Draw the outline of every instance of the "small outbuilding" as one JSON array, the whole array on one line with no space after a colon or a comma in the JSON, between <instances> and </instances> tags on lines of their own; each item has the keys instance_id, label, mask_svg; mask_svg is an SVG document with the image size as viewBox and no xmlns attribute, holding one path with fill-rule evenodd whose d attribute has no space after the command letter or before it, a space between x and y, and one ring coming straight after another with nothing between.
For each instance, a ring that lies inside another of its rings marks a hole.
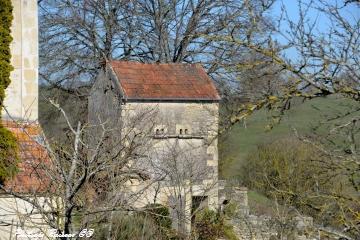
<instances>
[{"instance_id":1,"label":"small outbuilding","mask_svg":"<svg viewBox=\"0 0 360 240\"><path fill-rule=\"evenodd\" d=\"M159 203L169 207L173 216L173 226L178 229L190 230L190 221L197 208L206 206L214 209L218 207L218 147L217 140L220 96L212 80L199 64L150 64L122 61L109 61L99 74L92 88L89 98L88 113L90 125L106 127L113 129L119 129L111 134L109 144L113 144L114 149L120 149L135 142L143 146L141 153L134 154L134 158L129 161L131 166L143 173L147 178L129 182L129 191L142 193L133 203L135 207L142 207L152 203ZM137 134L142 136L140 140L128 139ZM99 133L100 127L94 133L94 139Z\"/></svg>"}]
</instances>

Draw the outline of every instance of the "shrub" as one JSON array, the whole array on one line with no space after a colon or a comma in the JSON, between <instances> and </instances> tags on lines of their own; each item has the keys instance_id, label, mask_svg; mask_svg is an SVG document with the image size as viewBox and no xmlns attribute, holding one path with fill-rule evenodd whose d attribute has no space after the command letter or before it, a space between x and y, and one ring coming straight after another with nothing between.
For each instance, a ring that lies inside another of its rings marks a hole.
<instances>
[{"instance_id":1,"label":"shrub","mask_svg":"<svg viewBox=\"0 0 360 240\"><path fill-rule=\"evenodd\" d=\"M340 173L333 169L328 167L330 159L312 145L300 141L292 138L286 138L264 145L259 146L257 150L248 156L243 167L246 185L250 188L254 189L264 194L269 198L273 200L277 200L282 206L290 206L303 214L314 217L314 221L319 221L323 224L339 225L333 221L338 217L342 217L342 212L337 209L336 197L327 197L326 194L341 194L347 190Z\"/></svg>"},{"instance_id":2,"label":"shrub","mask_svg":"<svg viewBox=\"0 0 360 240\"><path fill-rule=\"evenodd\" d=\"M195 217L195 233L198 237L199 240L215 240L224 235L224 220L219 214L214 211L207 208L206 208L201 211L198 212Z\"/></svg>"},{"instance_id":3,"label":"shrub","mask_svg":"<svg viewBox=\"0 0 360 240\"><path fill-rule=\"evenodd\" d=\"M112 223L112 233L110 239L119 240L131 240L135 239L152 240L165 240L166 238L161 232L159 228L152 218L144 216L145 215L136 213L134 214L119 214L114 217ZM103 224L101 229L95 232L95 239L108 239L109 235L109 224Z\"/></svg>"},{"instance_id":4,"label":"shrub","mask_svg":"<svg viewBox=\"0 0 360 240\"><path fill-rule=\"evenodd\" d=\"M249 155L243 168L244 174L244 181L249 188L256 189L271 197L275 189L281 189L277 194L278 199L286 199L291 198L292 203L294 203L298 200L296 195L291 196L287 193L307 192L312 191L314 186L320 181L318 173L321 166L317 162L322 158L315 148L296 139L287 138L259 146L257 150ZM281 193L285 193L284 197Z\"/></svg>"},{"instance_id":5,"label":"shrub","mask_svg":"<svg viewBox=\"0 0 360 240\"><path fill-rule=\"evenodd\" d=\"M173 229L172 228L172 221L170 215L170 213L169 208L160 204L150 204L146 206L146 210L144 213L145 217L152 219L154 222L159 228L159 230L161 234L164 239L173 240L179 240L187 238L185 237L187 236L182 236L182 234Z\"/></svg>"},{"instance_id":6,"label":"shrub","mask_svg":"<svg viewBox=\"0 0 360 240\"><path fill-rule=\"evenodd\" d=\"M17 166L18 161L17 154L17 143L15 138L10 131L1 126L0 127L0 180L0 184L3 184L5 180L10 178L14 176L17 172L18 171Z\"/></svg>"},{"instance_id":7,"label":"shrub","mask_svg":"<svg viewBox=\"0 0 360 240\"><path fill-rule=\"evenodd\" d=\"M1 125L1 112L3 107L3 103L5 98L5 90L10 83L10 73L13 69L10 63L11 59L10 46L12 39L10 30L13 17L12 14L12 7L11 0L1 0L0 3L0 69L0 185L7 179L11 178L17 171L17 165L18 161L17 152L17 147L16 140L12 133L6 129Z\"/></svg>"},{"instance_id":8,"label":"shrub","mask_svg":"<svg viewBox=\"0 0 360 240\"><path fill-rule=\"evenodd\" d=\"M2 108L5 95L5 90L10 83L10 73L13 69L10 63L11 59L10 46L12 39L11 34L11 30L10 30L13 17L12 14L12 7L11 0L2 0L0 3L0 40L1 38L0 45L0 109Z\"/></svg>"},{"instance_id":9,"label":"shrub","mask_svg":"<svg viewBox=\"0 0 360 240\"><path fill-rule=\"evenodd\" d=\"M112 239L126 240L129 239L139 239L148 240L152 239L157 240L173 240L184 239L174 230L170 228L172 223L169 210L167 207L160 204L150 204L146 206L146 211L139 212L132 214L118 214L113 218L112 225ZM106 223L104 223L102 228L96 235L96 239L104 239L108 238L108 233L109 225Z\"/></svg>"},{"instance_id":10,"label":"shrub","mask_svg":"<svg viewBox=\"0 0 360 240\"><path fill-rule=\"evenodd\" d=\"M236 214L235 213L237 208L237 204L235 202L231 201L226 205L225 206L223 211L225 216L225 217L230 218L236 217L235 216Z\"/></svg>"},{"instance_id":11,"label":"shrub","mask_svg":"<svg viewBox=\"0 0 360 240\"><path fill-rule=\"evenodd\" d=\"M146 215L150 217L162 228L166 229L170 229L171 227L172 222L170 217L170 213L168 208L160 204L150 204L146 206L147 212L146 210Z\"/></svg>"}]
</instances>

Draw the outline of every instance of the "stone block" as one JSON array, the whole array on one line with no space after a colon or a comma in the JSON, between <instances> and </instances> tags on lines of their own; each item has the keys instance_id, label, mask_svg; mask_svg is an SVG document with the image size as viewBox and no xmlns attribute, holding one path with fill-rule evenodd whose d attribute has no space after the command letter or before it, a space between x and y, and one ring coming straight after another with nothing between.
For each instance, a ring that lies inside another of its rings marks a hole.
<instances>
[{"instance_id":1,"label":"stone block","mask_svg":"<svg viewBox=\"0 0 360 240\"><path fill-rule=\"evenodd\" d=\"M218 162L214 160L207 160L207 166L209 166L213 167L218 166Z\"/></svg>"},{"instance_id":2,"label":"stone block","mask_svg":"<svg viewBox=\"0 0 360 240\"><path fill-rule=\"evenodd\" d=\"M24 69L24 74L23 79L26 81L28 81L37 86L37 71L34 69L26 69L25 71Z\"/></svg>"},{"instance_id":3,"label":"stone block","mask_svg":"<svg viewBox=\"0 0 360 240\"><path fill-rule=\"evenodd\" d=\"M12 33L13 41L11 45L11 49L12 57L11 62L15 69L11 74L11 82L6 91L5 105L11 117L18 119L29 120L37 120L38 114L38 108L37 104L38 94L38 37L37 14L37 0L12 0L14 17L12 25ZM31 113L31 119L23 119L28 117L27 113ZM2 115L6 115L3 111Z\"/></svg>"},{"instance_id":4,"label":"stone block","mask_svg":"<svg viewBox=\"0 0 360 240\"><path fill-rule=\"evenodd\" d=\"M22 62L21 55L12 55L11 62L12 66L16 69L21 68L22 66Z\"/></svg>"}]
</instances>

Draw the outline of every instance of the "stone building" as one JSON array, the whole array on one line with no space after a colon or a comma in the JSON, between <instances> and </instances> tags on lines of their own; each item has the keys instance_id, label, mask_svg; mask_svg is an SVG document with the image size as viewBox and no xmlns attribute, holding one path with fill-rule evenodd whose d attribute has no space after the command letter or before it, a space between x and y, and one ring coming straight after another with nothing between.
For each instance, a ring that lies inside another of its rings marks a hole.
<instances>
[{"instance_id":1,"label":"stone building","mask_svg":"<svg viewBox=\"0 0 360 240\"><path fill-rule=\"evenodd\" d=\"M141 191L146 184L146 190L133 202L134 206L141 207L151 203L158 203L169 206L172 214L174 227L189 230L192 215L198 206L207 206L214 209L218 208L218 148L217 144L219 95L212 81L201 66L196 64L145 64L133 62L117 61L110 61L99 75L91 91L89 99L89 122L94 125L107 124L113 129L120 128L119 134L112 134L113 139L118 137L126 131L143 132L146 139L147 149L142 153L146 156L131 163L151 177L144 181L133 181L128 185L131 192ZM146 119L146 121L134 126L135 119ZM111 143L116 144L117 140Z\"/></svg>"},{"instance_id":2,"label":"stone building","mask_svg":"<svg viewBox=\"0 0 360 240\"><path fill-rule=\"evenodd\" d=\"M2 112L3 119L7 119L10 117L14 119L36 121L38 118L38 37L38 27L37 0L12 0L13 10L13 21L11 30L13 39L12 43L10 47L12 56L11 63L14 69L11 73L11 82L6 91L6 99L5 97L4 105L10 116L4 111Z\"/></svg>"}]
</instances>

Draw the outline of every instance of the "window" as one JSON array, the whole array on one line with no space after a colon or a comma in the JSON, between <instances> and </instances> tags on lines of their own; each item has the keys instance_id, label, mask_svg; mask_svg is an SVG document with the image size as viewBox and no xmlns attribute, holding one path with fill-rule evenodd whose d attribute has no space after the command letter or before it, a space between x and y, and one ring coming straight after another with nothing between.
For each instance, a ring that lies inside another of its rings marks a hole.
<instances>
[{"instance_id":1,"label":"window","mask_svg":"<svg viewBox=\"0 0 360 240\"><path fill-rule=\"evenodd\" d=\"M166 127L163 125L158 125L154 130L154 134L159 137L160 136L164 136L166 133Z\"/></svg>"},{"instance_id":2,"label":"window","mask_svg":"<svg viewBox=\"0 0 360 240\"><path fill-rule=\"evenodd\" d=\"M184 138L189 138L192 133L191 128L192 130L191 125L187 124L176 124L176 127L175 132L179 137Z\"/></svg>"}]
</instances>

